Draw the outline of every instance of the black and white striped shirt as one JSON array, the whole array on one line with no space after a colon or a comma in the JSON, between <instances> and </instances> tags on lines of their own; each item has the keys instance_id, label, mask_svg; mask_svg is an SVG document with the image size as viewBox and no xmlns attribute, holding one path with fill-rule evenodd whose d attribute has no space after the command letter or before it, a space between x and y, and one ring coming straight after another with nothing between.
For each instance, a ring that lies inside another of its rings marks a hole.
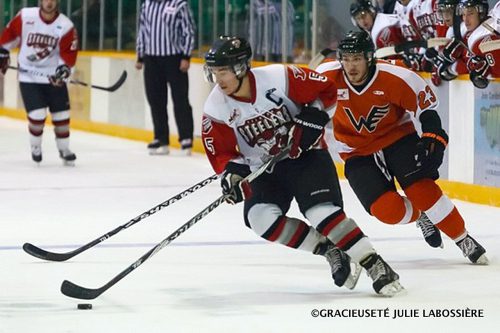
<instances>
[{"instance_id":1,"label":"black and white striped shirt","mask_svg":"<svg viewBox=\"0 0 500 333\"><path fill-rule=\"evenodd\" d=\"M141 10L136 49L139 61L146 55L155 56L181 55L185 58L189 58L194 46L194 41L195 25L189 5L186 0L146 0L141 6Z\"/></svg>"}]
</instances>

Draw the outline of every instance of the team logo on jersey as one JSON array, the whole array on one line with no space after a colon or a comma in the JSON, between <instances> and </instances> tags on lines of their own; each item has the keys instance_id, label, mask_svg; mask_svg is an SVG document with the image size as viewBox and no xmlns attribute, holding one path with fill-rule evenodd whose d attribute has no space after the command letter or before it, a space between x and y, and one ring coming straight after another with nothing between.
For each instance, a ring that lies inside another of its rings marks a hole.
<instances>
[{"instance_id":1,"label":"team logo on jersey","mask_svg":"<svg viewBox=\"0 0 500 333\"><path fill-rule=\"evenodd\" d=\"M273 96L273 93L278 89L274 88L270 88L272 89L267 90L265 96L265 97L279 107L283 104L283 98L279 97Z\"/></svg>"},{"instance_id":2,"label":"team logo on jersey","mask_svg":"<svg viewBox=\"0 0 500 333\"><path fill-rule=\"evenodd\" d=\"M384 95L384 92L379 90L374 90L373 93L375 95L381 96Z\"/></svg>"},{"instance_id":3,"label":"team logo on jersey","mask_svg":"<svg viewBox=\"0 0 500 333\"><path fill-rule=\"evenodd\" d=\"M299 67L295 66L289 66L289 67L292 71L293 74L295 78L300 79L304 81L306 80L307 76L305 71Z\"/></svg>"},{"instance_id":4,"label":"team logo on jersey","mask_svg":"<svg viewBox=\"0 0 500 333\"><path fill-rule=\"evenodd\" d=\"M34 25L35 22L33 21L28 21L27 20L26 25Z\"/></svg>"},{"instance_id":5,"label":"team logo on jersey","mask_svg":"<svg viewBox=\"0 0 500 333\"><path fill-rule=\"evenodd\" d=\"M230 116L228 120L228 123L231 124L237 120L240 116L241 114L240 110L236 109L233 109Z\"/></svg>"},{"instance_id":6,"label":"team logo on jersey","mask_svg":"<svg viewBox=\"0 0 500 333\"><path fill-rule=\"evenodd\" d=\"M291 114L285 105L280 108L275 108L262 113L256 117L248 119L241 125L236 128L238 132L249 146L253 147L257 146L264 149L268 154L273 155L280 151L284 142L286 142L288 129L286 125L292 122Z\"/></svg>"},{"instance_id":7,"label":"team logo on jersey","mask_svg":"<svg viewBox=\"0 0 500 333\"><path fill-rule=\"evenodd\" d=\"M383 106L373 106L368 114L366 118L364 116L360 116L358 121L350 109L344 106L343 109L352 124L358 133L361 133L362 129L364 128L371 133L375 131L380 121L388 114L390 109L389 104Z\"/></svg>"},{"instance_id":8,"label":"team logo on jersey","mask_svg":"<svg viewBox=\"0 0 500 333\"><path fill-rule=\"evenodd\" d=\"M349 90L347 89L338 89L337 92L337 99L340 100L348 100L349 98Z\"/></svg>"},{"instance_id":9,"label":"team logo on jersey","mask_svg":"<svg viewBox=\"0 0 500 333\"><path fill-rule=\"evenodd\" d=\"M32 33L30 32L27 37L26 41L26 45L34 49L35 53L27 56L28 61L37 61L45 58L49 56L53 50L57 47L59 41L58 37L37 33Z\"/></svg>"}]
</instances>

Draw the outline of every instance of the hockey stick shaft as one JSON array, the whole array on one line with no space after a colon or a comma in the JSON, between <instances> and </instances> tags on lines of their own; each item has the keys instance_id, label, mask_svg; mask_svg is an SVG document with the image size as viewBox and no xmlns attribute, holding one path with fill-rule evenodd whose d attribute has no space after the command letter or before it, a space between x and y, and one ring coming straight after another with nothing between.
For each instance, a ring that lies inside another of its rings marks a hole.
<instances>
[{"instance_id":1,"label":"hockey stick shaft","mask_svg":"<svg viewBox=\"0 0 500 333\"><path fill-rule=\"evenodd\" d=\"M33 256L44 260L53 261L65 261L91 248L113 236L123 230L128 228L174 203L179 200L209 184L219 177L216 175L212 175L189 188L163 202L123 224L92 241L72 251L64 253L56 253L47 251L36 246L30 243L25 243L23 246L23 250L27 253Z\"/></svg>"},{"instance_id":2,"label":"hockey stick shaft","mask_svg":"<svg viewBox=\"0 0 500 333\"><path fill-rule=\"evenodd\" d=\"M450 38L435 37L437 38L432 38L427 40L409 41L395 46L391 46L380 48L375 51L375 58L384 58L390 56L396 55L405 51L415 48L428 48L445 45L450 42Z\"/></svg>"},{"instance_id":3,"label":"hockey stick shaft","mask_svg":"<svg viewBox=\"0 0 500 333\"><path fill-rule=\"evenodd\" d=\"M316 69L328 56L330 54L334 52L336 52L335 51L329 48L326 48L322 50L312 58L308 65L308 67L312 69Z\"/></svg>"},{"instance_id":4,"label":"hockey stick shaft","mask_svg":"<svg viewBox=\"0 0 500 333\"><path fill-rule=\"evenodd\" d=\"M134 262L104 285L102 287L94 289L82 287L67 280L64 280L61 286L61 292L66 296L79 299L94 299L103 293L125 277L141 265L147 260L169 244L187 230L223 203L226 199L226 194L218 198L208 206L197 214L167 237ZM261 166L261 167L242 180L250 183L267 170L271 168L279 161L287 155L290 149L290 145Z\"/></svg>"},{"instance_id":5,"label":"hockey stick shaft","mask_svg":"<svg viewBox=\"0 0 500 333\"><path fill-rule=\"evenodd\" d=\"M90 84L79 80L74 79L70 79L68 82L72 84L84 86L110 92L114 92L115 91L122 86L126 79L128 75L126 71L124 70L117 81L112 85L108 87ZM50 74L34 70L29 70L23 69L19 67L13 66L7 66L11 69L30 74L31 75L42 77L49 77Z\"/></svg>"}]
</instances>

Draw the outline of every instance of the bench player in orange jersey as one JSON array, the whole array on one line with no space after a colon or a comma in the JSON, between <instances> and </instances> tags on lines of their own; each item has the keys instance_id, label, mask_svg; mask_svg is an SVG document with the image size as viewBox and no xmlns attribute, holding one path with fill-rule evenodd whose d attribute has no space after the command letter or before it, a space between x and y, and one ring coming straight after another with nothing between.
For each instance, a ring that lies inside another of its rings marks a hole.
<instances>
[{"instance_id":1,"label":"bench player in orange jersey","mask_svg":"<svg viewBox=\"0 0 500 333\"><path fill-rule=\"evenodd\" d=\"M485 250L467 231L462 217L454 205L435 182L439 176L438 169L442 162L448 139L436 110L438 102L434 92L419 75L405 68L374 59L374 45L369 35L364 31L348 33L338 46L338 61L321 64L316 70L335 82L338 96L337 105L333 118L334 137L339 143L339 154L345 162L345 174L351 186L366 210L381 221L391 225L417 222L422 229L426 241L433 247L442 246L440 230L454 241L470 261L476 264L488 264ZM423 134L419 136L407 110L413 113L421 125ZM396 191L395 179L399 182L406 196L402 196Z\"/></svg>"}]
</instances>

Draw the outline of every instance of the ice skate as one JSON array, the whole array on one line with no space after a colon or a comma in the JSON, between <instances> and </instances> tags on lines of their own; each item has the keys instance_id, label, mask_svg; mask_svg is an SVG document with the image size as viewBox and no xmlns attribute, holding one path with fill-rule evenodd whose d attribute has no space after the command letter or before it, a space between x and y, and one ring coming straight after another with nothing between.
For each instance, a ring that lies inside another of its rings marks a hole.
<instances>
[{"instance_id":1,"label":"ice skate","mask_svg":"<svg viewBox=\"0 0 500 333\"><path fill-rule=\"evenodd\" d=\"M75 166L76 155L68 149L64 150L59 150L59 153L60 157L63 161L63 165L68 166Z\"/></svg>"},{"instance_id":2,"label":"ice skate","mask_svg":"<svg viewBox=\"0 0 500 333\"><path fill-rule=\"evenodd\" d=\"M340 287L344 286L350 289L354 289L361 273L361 266L354 262L351 262L351 258L332 243L326 243L324 244L320 244L315 252L317 254L323 255L327 260L330 265L332 277L336 285Z\"/></svg>"},{"instance_id":3,"label":"ice skate","mask_svg":"<svg viewBox=\"0 0 500 333\"><path fill-rule=\"evenodd\" d=\"M485 254L485 249L473 238L469 234L455 244L462 250L463 255L469 259L473 264L482 265L488 265L489 261Z\"/></svg>"},{"instance_id":4,"label":"ice skate","mask_svg":"<svg viewBox=\"0 0 500 333\"><path fill-rule=\"evenodd\" d=\"M363 260L361 264L367 271L368 276L372 277L373 283L373 287L375 291L379 294L383 296L391 297L404 291L403 287L399 281L399 275L393 271L391 267L377 254L372 254Z\"/></svg>"},{"instance_id":5,"label":"ice skate","mask_svg":"<svg viewBox=\"0 0 500 333\"><path fill-rule=\"evenodd\" d=\"M439 229L436 227L423 211L420 216L416 222L417 227L421 229L423 235L425 240L430 246L435 248L439 247L442 248L444 247Z\"/></svg>"},{"instance_id":6,"label":"ice skate","mask_svg":"<svg viewBox=\"0 0 500 333\"><path fill-rule=\"evenodd\" d=\"M42 155L41 146L36 145L32 145L31 148L31 152L32 160L38 164L42 161Z\"/></svg>"},{"instance_id":7,"label":"ice skate","mask_svg":"<svg viewBox=\"0 0 500 333\"><path fill-rule=\"evenodd\" d=\"M169 150L169 146L165 144L163 144L158 140L155 139L155 140L148 144L147 148L148 148L150 156L151 155L168 155L170 151Z\"/></svg>"}]
</instances>

